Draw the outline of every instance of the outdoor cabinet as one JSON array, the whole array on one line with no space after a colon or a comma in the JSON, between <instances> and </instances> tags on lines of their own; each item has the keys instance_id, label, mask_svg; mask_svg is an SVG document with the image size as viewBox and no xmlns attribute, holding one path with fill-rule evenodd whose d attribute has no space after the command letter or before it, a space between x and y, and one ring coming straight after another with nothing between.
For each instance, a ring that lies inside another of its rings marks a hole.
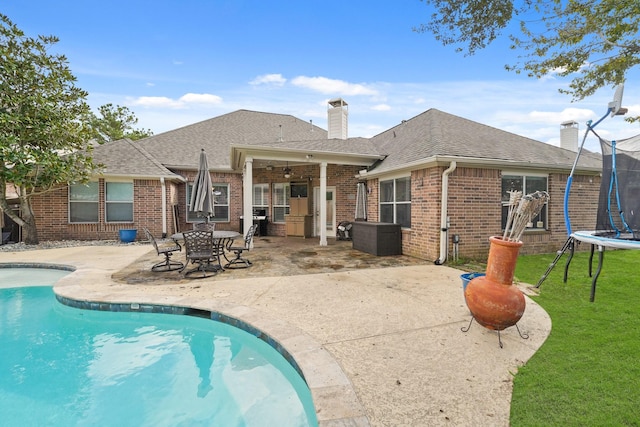
<instances>
[{"instance_id":1,"label":"outdoor cabinet","mask_svg":"<svg viewBox=\"0 0 640 427\"><path fill-rule=\"evenodd\" d=\"M289 210L289 214L285 216L286 230L286 235L291 236L312 237L313 218L310 214L309 199L308 197L291 197L289 203L290 208Z\"/></svg>"},{"instance_id":2,"label":"outdoor cabinet","mask_svg":"<svg viewBox=\"0 0 640 427\"><path fill-rule=\"evenodd\" d=\"M352 233L352 248L378 256L397 255L402 255L401 238L401 228L400 224L374 222L360 221L353 222Z\"/></svg>"},{"instance_id":3,"label":"outdoor cabinet","mask_svg":"<svg viewBox=\"0 0 640 427\"><path fill-rule=\"evenodd\" d=\"M285 216L286 228L286 232L287 236L312 237L312 229L313 219L311 215L295 215L288 215Z\"/></svg>"},{"instance_id":4,"label":"outdoor cabinet","mask_svg":"<svg viewBox=\"0 0 640 427\"><path fill-rule=\"evenodd\" d=\"M309 199L306 197L291 197L289 203L290 207L289 214L292 216L302 216L310 214L309 203Z\"/></svg>"}]
</instances>

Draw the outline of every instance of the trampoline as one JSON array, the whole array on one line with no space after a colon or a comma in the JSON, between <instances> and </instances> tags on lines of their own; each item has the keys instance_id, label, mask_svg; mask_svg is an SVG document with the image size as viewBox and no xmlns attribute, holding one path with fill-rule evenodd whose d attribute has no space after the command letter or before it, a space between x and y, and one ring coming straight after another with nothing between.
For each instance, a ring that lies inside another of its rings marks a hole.
<instances>
[{"instance_id":1,"label":"trampoline","mask_svg":"<svg viewBox=\"0 0 640 427\"><path fill-rule=\"evenodd\" d=\"M608 105L607 113L594 124L589 122L566 185L564 200L564 217L568 235L568 239L536 286L540 286L565 252L570 251L565 267L563 281L567 283L568 269L573 256L576 242L582 242L592 245L589 260L589 275L592 279L590 301L594 302L597 280L602 269L605 248L628 249L640 249L640 135L618 141L609 141L599 136L593 129L608 116L624 115L627 110L621 107L623 85L618 85L613 101ZM599 194L596 231L572 231L568 205L574 172L585 141L590 132L599 139L602 153L602 177ZM594 253L597 248L598 254L598 264L595 274L592 274Z\"/></svg>"}]
</instances>

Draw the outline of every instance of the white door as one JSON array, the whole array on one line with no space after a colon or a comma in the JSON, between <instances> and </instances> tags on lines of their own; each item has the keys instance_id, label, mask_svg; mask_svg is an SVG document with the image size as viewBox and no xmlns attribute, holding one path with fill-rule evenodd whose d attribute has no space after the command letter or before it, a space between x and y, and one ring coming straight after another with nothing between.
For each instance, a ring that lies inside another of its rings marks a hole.
<instances>
[{"instance_id":1,"label":"white door","mask_svg":"<svg viewBox=\"0 0 640 427\"><path fill-rule=\"evenodd\" d=\"M335 223L336 213L335 194L336 190L335 187L327 187L326 194L326 201L327 205L326 214L326 230L327 237L336 237L336 221ZM319 187L315 187L313 192L314 196L313 202L314 216L313 224L314 222L314 236L320 236L320 200L319 195L320 191Z\"/></svg>"}]
</instances>

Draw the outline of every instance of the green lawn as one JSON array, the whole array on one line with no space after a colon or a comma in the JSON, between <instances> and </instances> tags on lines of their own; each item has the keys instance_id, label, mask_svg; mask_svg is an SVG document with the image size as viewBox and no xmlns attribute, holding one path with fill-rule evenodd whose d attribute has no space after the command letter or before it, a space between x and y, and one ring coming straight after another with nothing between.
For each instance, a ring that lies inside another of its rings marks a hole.
<instances>
[{"instance_id":1,"label":"green lawn","mask_svg":"<svg viewBox=\"0 0 640 427\"><path fill-rule=\"evenodd\" d=\"M541 287L540 295L533 298L549 313L552 320L552 332L540 350L515 375L511 412L512 427L529 426L640 426L640 251L607 250L605 254L603 268L599 277L594 303L589 302L591 279L588 275L588 253L576 253L571 263L567 284L562 281L567 254L565 254ZM515 279L535 285L556 255L528 255L519 257ZM597 266L597 253L594 257L594 273Z\"/></svg>"}]
</instances>

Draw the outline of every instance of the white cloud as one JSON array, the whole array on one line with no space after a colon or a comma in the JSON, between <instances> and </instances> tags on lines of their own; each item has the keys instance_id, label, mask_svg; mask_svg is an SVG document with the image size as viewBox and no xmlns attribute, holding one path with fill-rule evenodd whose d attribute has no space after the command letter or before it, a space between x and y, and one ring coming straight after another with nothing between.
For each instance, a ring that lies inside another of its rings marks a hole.
<instances>
[{"instance_id":1,"label":"white cloud","mask_svg":"<svg viewBox=\"0 0 640 427\"><path fill-rule=\"evenodd\" d=\"M254 85L268 84L278 86L282 86L286 83L287 79L280 74L267 74L258 76L253 80L248 83Z\"/></svg>"},{"instance_id":2,"label":"white cloud","mask_svg":"<svg viewBox=\"0 0 640 427\"><path fill-rule=\"evenodd\" d=\"M493 116L501 122L537 124L542 124L557 123L558 127L562 122L573 120L579 123L583 123L595 116L594 111L590 109L578 108L566 108L560 111L541 111L536 109L529 111L522 109L520 111L504 110L499 111Z\"/></svg>"},{"instance_id":3,"label":"white cloud","mask_svg":"<svg viewBox=\"0 0 640 427\"><path fill-rule=\"evenodd\" d=\"M135 99L131 101L131 105L138 106L156 108L181 108L182 106L180 102L167 97L153 97L143 96Z\"/></svg>"},{"instance_id":4,"label":"white cloud","mask_svg":"<svg viewBox=\"0 0 640 427\"><path fill-rule=\"evenodd\" d=\"M387 104L378 104L371 107L371 110L378 111L390 111L392 107Z\"/></svg>"},{"instance_id":5,"label":"white cloud","mask_svg":"<svg viewBox=\"0 0 640 427\"><path fill-rule=\"evenodd\" d=\"M222 98L216 95L208 94L202 94L188 93L179 98L179 102L186 104L218 104L222 103Z\"/></svg>"},{"instance_id":6,"label":"white cloud","mask_svg":"<svg viewBox=\"0 0 640 427\"><path fill-rule=\"evenodd\" d=\"M374 95L378 94L377 90L373 89L362 84L349 83L341 80L331 79L324 77L314 77L300 76L292 79L292 84L299 87L303 87L324 94L328 94L338 96Z\"/></svg>"},{"instance_id":7,"label":"white cloud","mask_svg":"<svg viewBox=\"0 0 640 427\"><path fill-rule=\"evenodd\" d=\"M148 108L173 109L182 109L187 108L193 105L218 105L222 103L222 98L218 96L210 94L203 94L187 93L176 100L168 97L139 97L128 102L130 105Z\"/></svg>"}]
</instances>

